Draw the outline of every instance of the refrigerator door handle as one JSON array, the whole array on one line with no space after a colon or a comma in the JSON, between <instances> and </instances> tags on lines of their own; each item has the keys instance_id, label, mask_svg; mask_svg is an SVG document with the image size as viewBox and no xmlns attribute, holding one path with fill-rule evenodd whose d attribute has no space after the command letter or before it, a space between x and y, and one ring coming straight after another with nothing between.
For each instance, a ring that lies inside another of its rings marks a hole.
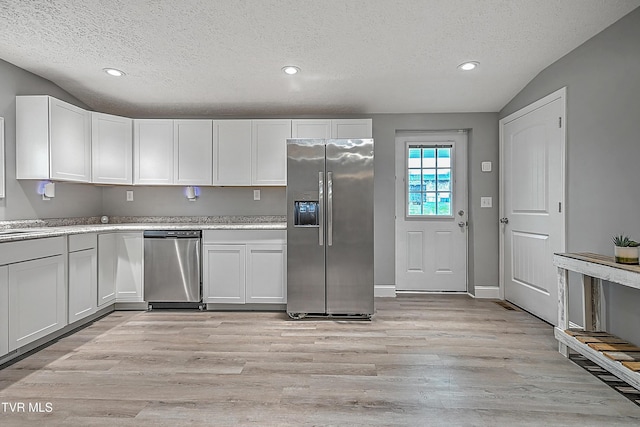
<instances>
[{"instance_id":1,"label":"refrigerator door handle","mask_svg":"<svg viewBox=\"0 0 640 427\"><path fill-rule=\"evenodd\" d=\"M328 199L327 204L327 245L332 247L333 229L333 200L332 177L332 172L327 172L327 195Z\"/></svg>"},{"instance_id":2,"label":"refrigerator door handle","mask_svg":"<svg viewBox=\"0 0 640 427\"><path fill-rule=\"evenodd\" d=\"M318 232L319 245L322 246L324 245L324 224L323 226L324 220L323 216L324 214L324 173L319 171L318 182L319 208L318 216L319 214L318 223L319 223Z\"/></svg>"}]
</instances>

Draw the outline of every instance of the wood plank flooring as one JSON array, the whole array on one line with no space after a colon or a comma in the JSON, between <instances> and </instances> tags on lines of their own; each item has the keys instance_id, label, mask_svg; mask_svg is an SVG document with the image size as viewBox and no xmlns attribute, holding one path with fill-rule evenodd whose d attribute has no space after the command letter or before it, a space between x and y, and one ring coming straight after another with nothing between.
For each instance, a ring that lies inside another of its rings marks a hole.
<instances>
[{"instance_id":1,"label":"wood plank flooring","mask_svg":"<svg viewBox=\"0 0 640 427\"><path fill-rule=\"evenodd\" d=\"M520 310L509 311L497 304L460 295L401 295L394 299L377 299L373 321L288 320L285 313L166 311L140 312L116 312L24 359L0 371L0 426L263 426L513 426L572 425L589 426L640 425L640 408L558 353L551 326ZM9 404L25 403L26 412L11 412ZM41 412L28 411L28 405L40 405Z\"/></svg>"}]
</instances>

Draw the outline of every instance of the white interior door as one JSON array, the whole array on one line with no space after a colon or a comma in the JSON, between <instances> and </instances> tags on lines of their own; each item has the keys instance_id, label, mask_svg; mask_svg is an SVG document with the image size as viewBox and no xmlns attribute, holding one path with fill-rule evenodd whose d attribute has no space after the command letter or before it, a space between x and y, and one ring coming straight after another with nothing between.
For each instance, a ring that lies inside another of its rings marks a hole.
<instances>
[{"instance_id":1,"label":"white interior door","mask_svg":"<svg viewBox=\"0 0 640 427\"><path fill-rule=\"evenodd\" d=\"M420 135L398 136L396 140L396 289L400 291L467 291L467 133L462 132L426 133Z\"/></svg>"},{"instance_id":2,"label":"white interior door","mask_svg":"<svg viewBox=\"0 0 640 427\"><path fill-rule=\"evenodd\" d=\"M550 323L557 324L557 310L558 298L556 269L553 264L553 253L565 251L564 191L565 137L564 125L565 107L564 90L561 90L500 121L501 141L501 224L502 236L501 273L505 299L519 306Z\"/></svg>"}]
</instances>

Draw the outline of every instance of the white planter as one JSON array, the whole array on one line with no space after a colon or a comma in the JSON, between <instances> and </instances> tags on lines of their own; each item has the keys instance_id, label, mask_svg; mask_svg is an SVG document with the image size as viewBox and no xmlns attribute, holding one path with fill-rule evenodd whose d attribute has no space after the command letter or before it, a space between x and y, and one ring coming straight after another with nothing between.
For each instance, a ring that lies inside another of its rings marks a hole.
<instances>
[{"instance_id":1,"label":"white planter","mask_svg":"<svg viewBox=\"0 0 640 427\"><path fill-rule=\"evenodd\" d=\"M624 247L614 246L614 254L616 263L627 264L639 264L639 251L640 247Z\"/></svg>"}]
</instances>

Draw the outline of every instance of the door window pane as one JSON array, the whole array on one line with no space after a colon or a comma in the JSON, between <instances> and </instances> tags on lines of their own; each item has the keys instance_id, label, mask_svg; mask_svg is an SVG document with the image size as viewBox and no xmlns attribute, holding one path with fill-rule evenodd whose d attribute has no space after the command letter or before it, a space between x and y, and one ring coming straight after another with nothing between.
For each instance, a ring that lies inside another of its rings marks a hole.
<instances>
[{"instance_id":1,"label":"door window pane","mask_svg":"<svg viewBox=\"0 0 640 427\"><path fill-rule=\"evenodd\" d=\"M451 146L434 146L421 145L419 146L409 146L407 154L407 213L408 217L419 216L452 216L453 209L452 204L452 157L453 151Z\"/></svg>"}]
</instances>

